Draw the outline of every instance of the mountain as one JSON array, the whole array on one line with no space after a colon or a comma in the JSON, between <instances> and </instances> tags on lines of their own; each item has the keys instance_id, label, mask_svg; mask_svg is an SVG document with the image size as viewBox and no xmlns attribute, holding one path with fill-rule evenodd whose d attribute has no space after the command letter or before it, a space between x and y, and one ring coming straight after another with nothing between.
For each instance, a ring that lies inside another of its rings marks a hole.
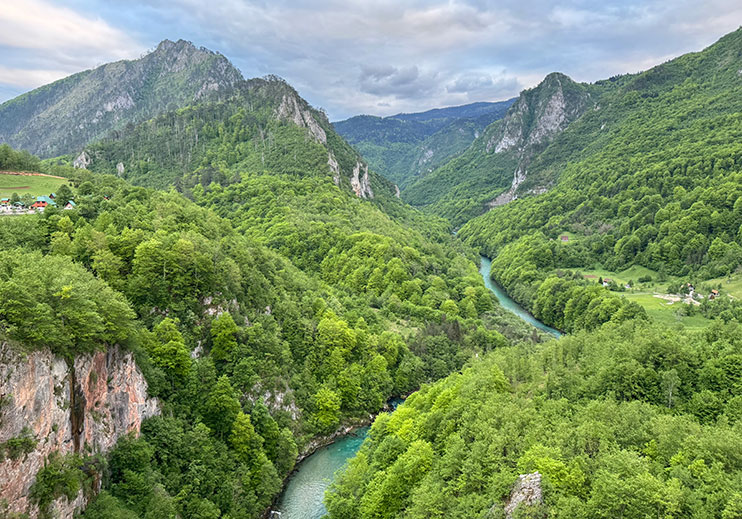
<instances>
[{"instance_id":1,"label":"mountain","mask_svg":"<svg viewBox=\"0 0 742 519\"><path fill-rule=\"evenodd\" d=\"M595 103L602 90L597 86L576 83L563 74L553 73L546 77L537 87L522 92L516 102L510 106L504 118L489 125L460 156L454 158L426 176L419 178L405 190L405 199L414 206L425 207L431 212L447 217L457 226L469 219L482 213L486 208L504 204L516 197L520 187L526 180L531 161L550 144L553 139ZM546 184L532 187L533 192L545 189Z\"/></svg>"},{"instance_id":2,"label":"mountain","mask_svg":"<svg viewBox=\"0 0 742 519\"><path fill-rule=\"evenodd\" d=\"M435 109L420 113L400 114L383 118L366 115L356 116L346 120L333 123L335 130L360 152L372 168L398 185L402 191L413 181L462 151L471 143L488 124L502 117L506 110L514 100L492 103L480 102L461 106Z\"/></svg>"},{"instance_id":3,"label":"mountain","mask_svg":"<svg viewBox=\"0 0 742 519\"><path fill-rule=\"evenodd\" d=\"M468 221L459 231L460 237L494 259L492 275L525 306L554 325L567 329L582 318L571 312L579 306L558 308L548 303L556 293L567 302L573 286L580 281L563 279L573 269L596 270L602 275L636 283L638 276L648 282L644 289L683 294L682 286L703 286L699 293L706 296L722 287L706 281L733 275L742 262L742 191L740 187L742 164L741 129L742 105L742 30L737 30L701 52L688 54L639 74L617 78L593 106L559 133L541 153L531 159L526 180L517 189L516 194L526 195ZM691 316L697 305L706 318L736 315L739 304L727 297L713 301L699 297L682 316ZM641 275L616 276L631 267ZM652 309L651 301L635 298L647 308Z\"/></svg>"},{"instance_id":4,"label":"mountain","mask_svg":"<svg viewBox=\"0 0 742 519\"><path fill-rule=\"evenodd\" d=\"M0 143L7 143L15 148L24 149L42 157L50 157L79 151L84 145L130 123L137 123L151 118L167 110L173 110L199 101L224 95L242 76L223 55L202 48L198 48L183 39L176 42L165 40L152 52L136 60L115 62L79 73L34 90L0 105Z\"/></svg>"},{"instance_id":5,"label":"mountain","mask_svg":"<svg viewBox=\"0 0 742 519\"><path fill-rule=\"evenodd\" d=\"M63 211L50 206L41 214L0 217L0 348L16 373L53 370L40 390L29 389L27 375L0 380L0 472L0 493L11 502L0 502L0 513L70 517L86 505L85 519L117 517L262 517L297 460L344 427L365 423L392 396L404 395L461 368L467 360L514 341L540 341L544 337L503 309L478 276L475 253L452 236L447 222L414 210L396 198L394 184L372 172L356 151L336 133L323 113L314 109L284 80L271 77L236 81L228 89L110 131L63 156L42 161L0 145L0 161L13 167L68 177L76 208ZM137 399L145 390L160 403L156 417ZM137 390L115 389L118 373L128 374ZM48 413L22 407L32 399L50 404ZM126 417L118 400L144 408ZM107 407L106 388L119 405ZM104 364L123 356L128 362Z\"/></svg>"}]
</instances>

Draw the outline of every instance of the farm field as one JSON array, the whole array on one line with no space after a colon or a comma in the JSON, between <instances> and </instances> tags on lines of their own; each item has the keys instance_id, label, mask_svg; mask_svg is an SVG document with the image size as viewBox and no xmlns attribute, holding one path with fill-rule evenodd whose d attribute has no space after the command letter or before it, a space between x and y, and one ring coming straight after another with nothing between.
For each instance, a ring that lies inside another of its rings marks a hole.
<instances>
[{"instance_id":1,"label":"farm field","mask_svg":"<svg viewBox=\"0 0 742 519\"><path fill-rule=\"evenodd\" d=\"M26 175L12 174L0 172L0 198L9 198L14 192L21 196L28 194L35 196L48 195L56 190L63 184L67 182L66 179L42 175Z\"/></svg>"}]
</instances>

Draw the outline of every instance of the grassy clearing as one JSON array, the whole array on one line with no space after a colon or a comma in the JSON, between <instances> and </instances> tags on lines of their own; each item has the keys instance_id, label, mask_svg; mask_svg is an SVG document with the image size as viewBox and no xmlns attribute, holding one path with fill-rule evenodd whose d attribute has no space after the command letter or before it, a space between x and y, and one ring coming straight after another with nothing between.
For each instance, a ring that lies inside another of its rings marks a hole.
<instances>
[{"instance_id":1,"label":"grassy clearing","mask_svg":"<svg viewBox=\"0 0 742 519\"><path fill-rule=\"evenodd\" d=\"M715 288L720 284L722 288L722 293L727 293L735 298L739 299L742 298L742 274L733 274L732 276L713 279L701 283L704 285L708 285Z\"/></svg>"},{"instance_id":2,"label":"grassy clearing","mask_svg":"<svg viewBox=\"0 0 742 519\"><path fill-rule=\"evenodd\" d=\"M48 195L58 189L62 184L69 182L67 180L48 176L24 175L13 175L5 173L0 173L0 198L9 198L14 192L21 196L28 194L35 196Z\"/></svg>"},{"instance_id":3,"label":"grassy clearing","mask_svg":"<svg viewBox=\"0 0 742 519\"><path fill-rule=\"evenodd\" d=\"M651 276L654 281L641 284L641 286L647 288L656 286L659 275L657 272L642 266L635 265L623 271L619 272L615 272L602 269L592 269L580 270L586 276L595 276L592 278L586 278L596 281L600 278L608 278L620 285L626 285L631 279L637 287L639 277Z\"/></svg>"},{"instance_id":4,"label":"grassy clearing","mask_svg":"<svg viewBox=\"0 0 742 519\"><path fill-rule=\"evenodd\" d=\"M682 307L683 303L677 302L672 304L662 299L654 297L652 293L622 293L626 298L639 304L645 308L649 317L655 322L670 325L679 324L689 329L701 329L707 326L711 321L700 315L686 316L679 315L679 311Z\"/></svg>"}]
</instances>

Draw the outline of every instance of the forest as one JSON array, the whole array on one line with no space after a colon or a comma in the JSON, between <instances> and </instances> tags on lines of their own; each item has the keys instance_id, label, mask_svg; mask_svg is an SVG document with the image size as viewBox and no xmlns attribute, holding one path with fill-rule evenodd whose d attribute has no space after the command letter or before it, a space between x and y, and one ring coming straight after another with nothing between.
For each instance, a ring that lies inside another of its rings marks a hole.
<instances>
[{"instance_id":1,"label":"forest","mask_svg":"<svg viewBox=\"0 0 742 519\"><path fill-rule=\"evenodd\" d=\"M140 438L122 441L104 462L66 456L50 461L38 476L33 495L42 509L57 497L86 484L91 462L105 478L104 493L87 509L85 517L257 517L271 503L306 442L379 410L392 395L402 395L460 368L472 356L531 335L527 327L499 308L463 249L457 249L445 231L427 230L438 242L392 220L379 209L337 189L330 179L306 179L291 190L279 176L250 178L225 190L216 184L200 195L213 210L201 208L178 193L135 187L112 176L48 166L69 176L77 206L72 212L49 208L41 215L0 218L0 336L21 349L48 348L66 359L118 343L133 351L149 383L149 392L163 402L163 415L145 422ZM285 208L259 194L264 190L286 190ZM240 227L215 213L226 206L230 216ZM243 210L229 199L251 200ZM250 210L264 215L253 223ZM288 207L304 209L293 216Z\"/></svg>"}]
</instances>

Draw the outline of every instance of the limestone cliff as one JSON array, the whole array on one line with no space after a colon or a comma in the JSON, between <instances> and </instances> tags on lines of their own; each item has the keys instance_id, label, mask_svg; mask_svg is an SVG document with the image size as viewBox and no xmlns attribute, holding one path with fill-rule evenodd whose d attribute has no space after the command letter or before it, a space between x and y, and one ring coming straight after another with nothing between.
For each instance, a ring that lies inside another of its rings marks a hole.
<instances>
[{"instance_id":1,"label":"limestone cliff","mask_svg":"<svg viewBox=\"0 0 742 519\"><path fill-rule=\"evenodd\" d=\"M517 198L520 186L525 182L531 159L548 145L554 137L566 129L568 125L582 115L590 105L590 95L584 87L561 73L551 73L534 89L524 91L488 140L486 146L486 153L507 153L514 154L518 160L510 188L491 201L487 205L494 207L507 203ZM543 192L544 186L535 187L533 192Z\"/></svg>"},{"instance_id":2,"label":"limestone cliff","mask_svg":"<svg viewBox=\"0 0 742 519\"><path fill-rule=\"evenodd\" d=\"M55 451L64 454L74 452L83 454L104 453L110 450L119 438L131 432L138 434L142 420L158 413L158 402L147 397L147 385L131 354L113 346L108 351L79 356L72 365L47 350L22 355L3 342L0 346L0 443L28 434L32 434L37 444L32 451L16 459L8 458L0 462L0 497L8 503L11 512L28 513L31 519L37 517L38 511L28 498L29 491L39 470L48 456ZM71 503L64 496L54 503L55 515L61 518L72 518L75 511L85 506L86 500L81 490Z\"/></svg>"}]
</instances>

